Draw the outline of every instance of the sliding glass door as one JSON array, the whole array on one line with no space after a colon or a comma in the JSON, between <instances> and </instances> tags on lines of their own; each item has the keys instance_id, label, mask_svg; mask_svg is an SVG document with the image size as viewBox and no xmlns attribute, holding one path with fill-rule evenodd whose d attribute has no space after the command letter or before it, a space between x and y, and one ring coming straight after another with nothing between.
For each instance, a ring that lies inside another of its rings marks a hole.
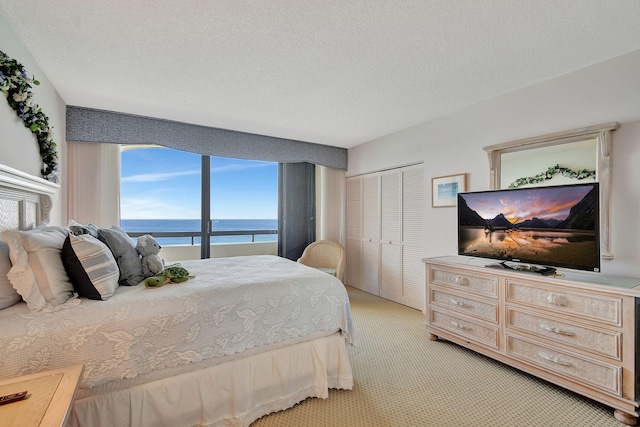
<instances>
[{"instance_id":1,"label":"sliding glass door","mask_svg":"<svg viewBox=\"0 0 640 427\"><path fill-rule=\"evenodd\" d=\"M278 163L217 157L210 157L210 192L209 232L211 244L253 243L258 242L278 242Z\"/></svg>"}]
</instances>

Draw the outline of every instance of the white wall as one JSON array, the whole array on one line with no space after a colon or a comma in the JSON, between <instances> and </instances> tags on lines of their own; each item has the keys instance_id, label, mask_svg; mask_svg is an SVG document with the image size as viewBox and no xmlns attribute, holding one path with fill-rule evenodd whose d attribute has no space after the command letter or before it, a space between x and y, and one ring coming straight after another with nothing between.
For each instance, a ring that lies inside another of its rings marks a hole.
<instances>
[{"instance_id":1,"label":"white wall","mask_svg":"<svg viewBox=\"0 0 640 427\"><path fill-rule=\"evenodd\" d=\"M40 86L33 86L34 100L48 117L54 132L54 140L57 144L59 161L61 172L61 189L53 198L53 208L50 221L53 224L66 224L66 192L65 187L66 171L66 105L44 73L24 46L10 29L4 18L0 17L0 50L23 65L28 73L40 81ZM6 101L6 96L2 93L0 101L0 163L36 176L41 176L40 172L42 164L35 136L25 127Z\"/></svg>"},{"instance_id":2,"label":"white wall","mask_svg":"<svg viewBox=\"0 0 640 427\"><path fill-rule=\"evenodd\" d=\"M506 94L350 149L347 177L424 160L427 200L431 200L431 177L468 172L469 191L489 190L489 165L484 146L614 121L620 122L622 127L613 133L611 230L611 247L615 259L602 261L602 273L636 277L640 276L640 50L545 82ZM428 202L426 210L425 256L437 256L457 253L456 208L431 208Z\"/></svg>"}]
</instances>

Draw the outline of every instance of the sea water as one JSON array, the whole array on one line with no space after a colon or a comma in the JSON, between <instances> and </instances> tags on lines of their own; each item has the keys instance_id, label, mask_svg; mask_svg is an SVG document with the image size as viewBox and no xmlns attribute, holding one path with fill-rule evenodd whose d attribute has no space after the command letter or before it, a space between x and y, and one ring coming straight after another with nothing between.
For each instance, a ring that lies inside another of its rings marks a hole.
<instances>
[{"instance_id":1,"label":"sea water","mask_svg":"<svg viewBox=\"0 0 640 427\"><path fill-rule=\"evenodd\" d=\"M121 219L121 228L128 232L200 232L201 223L199 219ZM213 231L259 230L277 230L278 226L278 219L212 219ZM210 236L210 243L227 243L252 242L251 235L245 235L221 236ZM191 237L173 237L169 238L156 238L161 245L170 245L191 244ZM267 234L265 235L255 235L255 242L277 241L277 234ZM193 239L195 244L200 245L200 236Z\"/></svg>"}]
</instances>

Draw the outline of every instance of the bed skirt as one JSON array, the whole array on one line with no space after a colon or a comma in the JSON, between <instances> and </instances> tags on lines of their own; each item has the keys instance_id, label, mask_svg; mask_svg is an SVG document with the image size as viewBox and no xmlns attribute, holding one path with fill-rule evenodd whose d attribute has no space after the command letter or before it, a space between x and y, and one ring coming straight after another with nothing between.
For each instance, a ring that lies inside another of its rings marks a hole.
<instances>
[{"instance_id":1,"label":"bed skirt","mask_svg":"<svg viewBox=\"0 0 640 427\"><path fill-rule=\"evenodd\" d=\"M191 426L247 426L264 415L288 408L309 397L328 398L328 389L353 389L353 377L349 358L344 340L339 333L226 362L218 365L139 385L129 388L77 399L66 426L74 427L99 426L103 427L148 426L186 427Z\"/></svg>"}]
</instances>

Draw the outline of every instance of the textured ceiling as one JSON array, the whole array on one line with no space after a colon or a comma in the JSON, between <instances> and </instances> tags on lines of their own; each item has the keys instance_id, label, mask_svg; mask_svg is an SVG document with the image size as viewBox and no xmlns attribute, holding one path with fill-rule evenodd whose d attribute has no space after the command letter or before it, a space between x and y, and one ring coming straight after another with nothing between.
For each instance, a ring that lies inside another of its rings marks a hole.
<instances>
[{"instance_id":1,"label":"textured ceiling","mask_svg":"<svg viewBox=\"0 0 640 427\"><path fill-rule=\"evenodd\" d=\"M640 49L640 1L634 0L343 0L216 0L100 0L0 0L0 14L34 57L67 104L136 114L248 132L338 146L347 148L463 108L489 98L543 81Z\"/></svg>"}]
</instances>

